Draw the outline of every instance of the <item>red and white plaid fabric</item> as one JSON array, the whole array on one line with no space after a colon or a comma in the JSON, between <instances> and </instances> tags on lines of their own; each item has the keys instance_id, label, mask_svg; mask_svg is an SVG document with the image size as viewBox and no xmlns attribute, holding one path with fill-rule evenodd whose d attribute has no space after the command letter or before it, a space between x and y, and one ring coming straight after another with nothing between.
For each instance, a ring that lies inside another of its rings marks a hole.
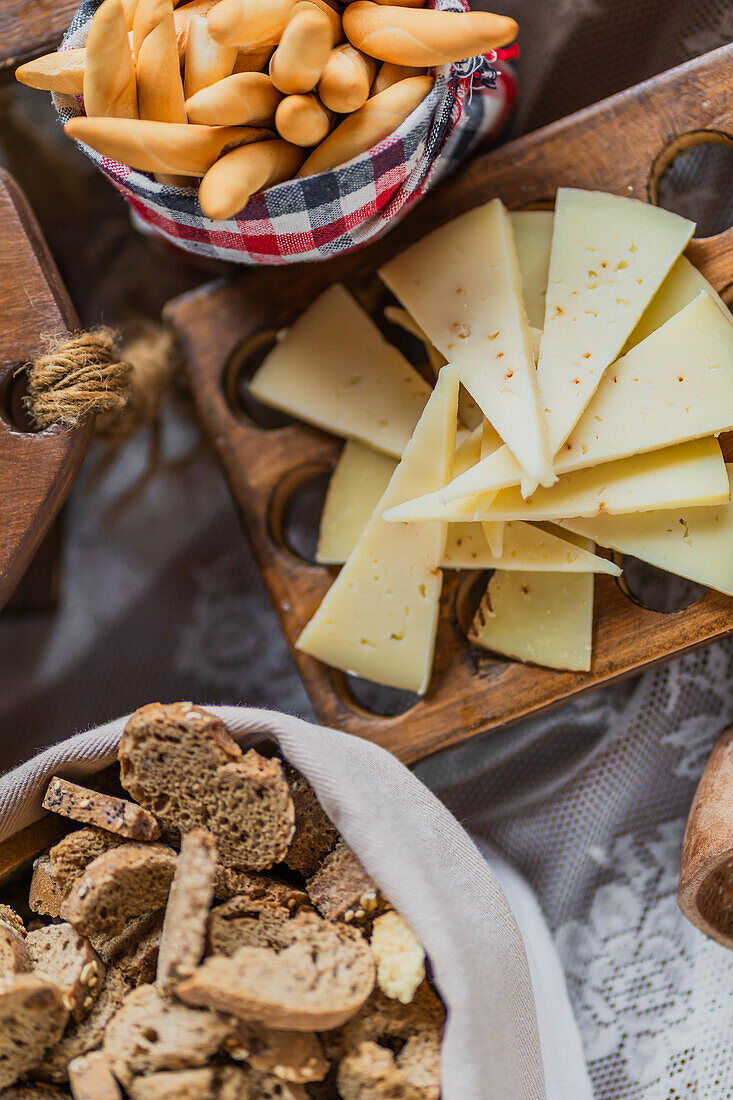
<instances>
[{"instance_id":1,"label":"red and white plaid fabric","mask_svg":"<svg viewBox=\"0 0 733 1100\"><path fill-rule=\"evenodd\" d=\"M235 263L273 265L325 259L349 251L378 237L428 190L464 159L479 142L496 139L504 130L516 96L516 79L506 58L511 49L493 57L479 57L439 69L432 92L393 134L365 153L338 168L306 178L286 181L254 196L237 216L221 222L203 216L195 189L170 186L97 153L85 146L80 146L126 198L139 221L171 244L202 256ZM64 38L62 49L85 45L89 24L101 0L84 0ZM56 95L55 102L62 121L84 112L82 98ZM467 10L465 0L431 0L431 6L446 10Z\"/></svg>"}]
</instances>

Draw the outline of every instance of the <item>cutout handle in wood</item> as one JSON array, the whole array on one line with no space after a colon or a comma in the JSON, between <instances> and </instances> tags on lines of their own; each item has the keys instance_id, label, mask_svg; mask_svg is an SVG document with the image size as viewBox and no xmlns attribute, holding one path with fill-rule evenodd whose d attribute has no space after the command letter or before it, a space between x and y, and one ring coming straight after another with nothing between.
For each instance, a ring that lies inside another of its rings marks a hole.
<instances>
[{"instance_id":1,"label":"cutout handle in wood","mask_svg":"<svg viewBox=\"0 0 733 1100\"><path fill-rule=\"evenodd\" d=\"M7 601L35 553L70 490L88 446L93 426L91 418L72 429L51 428L41 432L25 431L17 413L20 406L17 391L16 369L42 353L44 335L64 335L78 326L74 310L55 265L23 194L10 176L0 170L0 297L3 307L3 323L0 329L0 529L4 533L0 545L0 608Z\"/></svg>"}]
</instances>

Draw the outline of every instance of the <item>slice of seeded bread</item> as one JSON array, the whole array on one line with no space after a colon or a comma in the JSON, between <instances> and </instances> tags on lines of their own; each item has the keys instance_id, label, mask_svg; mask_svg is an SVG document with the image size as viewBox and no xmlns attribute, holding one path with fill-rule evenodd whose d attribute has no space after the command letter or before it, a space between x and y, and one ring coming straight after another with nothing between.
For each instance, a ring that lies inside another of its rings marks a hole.
<instances>
[{"instance_id":1,"label":"slice of seeded bread","mask_svg":"<svg viewBox=\"0 0 733 1100\"><path fill-rule=\"evenodd\" d=\"M339 1066L337 1079L340 1096L345 1100L427 1100L427 1094L416 1086L409 1083L396 1063L393 1052L373 1042L364 1042L346 1056Z\"/></svg>"},{"instance_id":2,"label":"slice of seeded bread","mask_svg":"<svg viewBox=\"0 0 733 1100\"><path fill-rule=\"evenodd\" d=\"M217 1081L217 1100L308 1100L308 1095L303 1085L287 1083L276 1077L256 1070L249 1066L222 1066L219 1071Z\"/></svg>"},{"instance_id":3,"label":"slice of seeded bread","mask_svg":"<svg viewBox=\"0 0 733 1100\"><path fill-rule=\"evenodd\" d=\"M389 911L376 918L373 924L370 942L377 965L377 984L386 995L408 1004L425 977L425 954L421 945L405 920L396 911Z\"/></svg>"},{"instance_id":4,"label":"slice of seeded bread","mask_svg":"<svg viewBox=\"0 0 733 1100\"><path fill-rule=\"evenodd\" d=\"M282 860L290 844L294 829L294 807L280 761L263 758L255 749L243 754L220 720L197 707L186 703L169 705L153 704L135 712L126 726L119 748L122 785L165 825L185 833L197 827L207 828L213 835L222 864L235 870L263 870Z\"/></svg>"},{"instance_id":5,"label":"slice of seeded bread","mask_svg":"<svg viewBox=\"0 0 733 1100\"><path fill-rule=\"evenodd\" d=\"M320 913L329 920L362 921L367 916L376 912L384 903L376 885L364 870L354 854L342 840L325 858L318 870L307 882L308 895Z\"/></svg>"},{"instance_id":6,"label":"slice of seeded bread","mask_svg":"<svg viewBox=\"0 0 733 1100\"><path fill-rule=\"evenodd\" d=\"M17 912L8 905L0 903L0 921L9 926L23 938L25 938L27 931L24 922Z\"/></svg>"},{"instance_id":7,"label":"slice of seeded bread","mask_svg":"<svg viewBox=\"0 0 733 1100\"><path fill-rule=\"evenodd\" d=\"M126 843L125 838L97 827L89 826L69 833L48 851L48 857L53 878L63 897L68 894L73 884L83 873L91 862L108 850Z\"/></svg>"},{"instance_id":8,"label":"slice of seeded bread","mask_svg":"<svg viewBox=\"0 0 733 1100\"><path fill-rule=\"evenodd\" d=\"M163 923L161 914L154 926L146 933L142 937L132 950L119 956L116 963L128 982L134 987L154 982L156 978Z\"/></svg>"},{"instance_id":9,"label":"slice of seeded bread","mask_svg":"<svg viewBox=\"0 0 733 1100\"><path fill-rule=\"evenodd\" d=\"M24 937L13 927L0 921L0 976L31 972L32 967L31 958Z\"/></svg>"},{"instance_id":10,"label":"slice of seeded bread","mask_svg":"<svg viewBox=\"0 0 733 1100\"><path fill-rule=\"evenodd\" d=\"M26 943L35 975L55 984L61 992L64 1004L74 1020L80 1021L88 1014L101 990L106 968L88 941L69 924L61 923L40 928L28 933Z\"/></svg>"},{"instance_id":11,"label":"slice of seeded bread","mask_svg":"<svg viewBox=\"0 0 733 1100\"><path fill-rule=\"evenodd\" d=\"M415 1034L407 1042L398 1055L396 1060L405 1080L410 1084L421 1089L426 1100L438 1100L441 1086L441 1062L442 1032L435 1028Z\"/></svg>"},{"instance_id":12,"label":"slice of seeded bread","mask_svg":"<svg viewBox=\"0 0 733 1100\"><path fill-rule=\"evenodd\" d=\"M184 835L175 875L170 891L163 925L158 958L157 981L162 990L171 991L181 979L190 976L203 957L206 937L207 920L213 898L217 859L216 848L211 835L204 830L196 829Z\"/></svg>"},{"instance_id":13,"label":"slice of seeded bread","mask_svg":"<svg viewBox=\"0 0 733 1100\"><path fill-rule=\"evenodd\" d=\"M256 1020L272 1028L313 1031L338 1027L358 1010L372 991L375 979L375 964L368 945L357 929L324 921L311 914L302 914L289 921L293 942L282 950L258 947L242 947L230 958L215 956L208 958L192 977L178 986L177 995L187 1003L221 1009L246 1020Z\"/></svg>"},{"instance_id":14,"label":"slice of seeded bread","mask_svg":"<svg viewBox=\"0 0 733 1100\"><path fill-rule=\"evenodd\" d=\"M312 909L312 905L305 890L277 878L252 872L236 871L218 864L216 872L215 887L215 896L218 901L228 901L235 897L246 897L260 904L297 911L303 908Z\"/></svg>"},{"instance_id":15,"label":"slice of seeded bread","mask_svg":"<svg viewBox=\"0 0 733 1100\"><path fill-rule=\"evenodd\" d=\"M219 1100L218 1073L216 1068L210 1066L200 1068L175 1071L165 1071L137 1077L130 1083L127 1090L130 1100ZM241 1100L247 1100L246 1095Z\"/></svg>"},{"instance_id":16,"label":"slice of seeded bread","mask_svg":"<svg viewBox=\"0 0 733 1100\"><path fill-rule=\"evenodd\" d=\"M65 896L55 878L49 856L39 856L34 862L29 894L29 907L35 913L55 919L59 917L61 907Z\"/></svg>"},{"instance_id":17,"label":"slice of seeded bread","mask_svg":"<svg viewBox=\"0 0 733 1100\"><path fill-rule=\"evenodd\" d=\"M153 931L162 928L164 910L160 909L131 918L126 922L121 932L113 936L102 933L95 933L90 936L90 942L105 964L116 963L134 953L145 938Z\"/></svg>"},{"instance_id":18,"label":"slice of seeded bread","mask_svg":"<svg viewBox=\"0 0 733 1100\"><path fill-rule=\"evenodd\" d=\"M290 765L286 765L286 776L288 780L295 810L295 834L284 861L289 867L307 877L315 873L327 853L334 847L341 837L323 810L313 789L305 778Z\"/></svg>"},{"instance_id":19,"label":"slice of seeded bread","mask_svg":"<svg viewBox=\"0 0 733 1100\"><path fill-rule=\"evenodd\" d=\"M231 1033L233 1027L226 1017L214 1010L192 1008L167 998L153 985L144 985L132 991L106 1028L103 1047L114 1073L126 1088L135 1077L162 1070L175 1070L204 1066Z\"/></svg>"},{"instance_id":20,"label":"slice of seeded bread","mask_svg":"<svg viewBox=\"0 0 733 1100\"><path fill-rule=\"evenodd\" d=\"M53 985L33 975L15 975L0 979L0 1088L12 1085L31 1070L41 1059L45 1051L61 1037L69 1015L63 1003L61 992Z\"/></svg>"},{"instance_id":21,"label":"slice of seeded bread","mask_svg":"<svg viewBox=\"0 0 733 1100\"><path fill-rule=\"evenodd\" d=\"M247 897L236 897L213 909L209 914L207 929L207 953L231 956L242 946L284 948L294 942L295 932L290 931L290 924L295 920L290 910L263 905L252 901Z\"/></svg>"},{"instance_id":22,"label":"slice of seeded bread","mask_svg":"<svg viewBox=\"0 0 733 1100\"><path fill-rule=\"evenodd\" d=\"M122 1100L122 1093L113 1075L106 1057L102 1051L96 1051L76 1058L69 1064L69 1079L74 1100Z\"/></svg>"},{"instance_id":23,"label":"slice of seeded bread","mask_svg":"<svg viewBox=\"0 0 733 1100\"><path fill-rule=\"evenodd\" d=\"M391 1046L393 1041L404 1041L421 1032L435 1030L442 1032L445 1019L445 1008L426 980L418 989L412 1001L408 1004L389 998L380 990L376 989L360 1010L339 1029L327 1033L323 1037L327 1055L334 1062L365 1041L383 1042Z\"/></svg>"},{"instance_id":24,"label":"slice of seeded bread","mask_svg":"<svg viewBox=\"0 0 733 1100\"><path fill-rule=\"evenodd\" d=\"M127 920L165 905L177 862L176 852L161 844L134 844L130 843L107 851L92 862L81 877L76 880L61 907L60 914L64 920L74 925L81 934L88 935L99 931L114 936L122 931Z\"/></svg>"},{"instance_id":25,"label":"slice of seeded bread","mask_svg":"<svg viewBox=\"0 0 733 1100\"><path fill-rule=\"evenodd\" d=\"M96 826L130 840L141 841L156 840L160 835L160 827L151 813L130 801L107 794L94 791L59 777L52 777L43 802L43 807L59 815L81 823Z\"/></svg>"},{"instance_id":26,"label":"slice of seeded bread","mask_svg":"<svg viewBox=\"0 0 733 1100\"><path fill-rule=\"evenodd\" d=\"M246 1062L255 1069L291 1083L307 1083L324 1079L330 1066L325 1057L321 1041L316 1034L267 1028L259 1023L240 1021L235 1034L225 1042L225 1050L234 1060Z\"/></svg>"}]
</instances>

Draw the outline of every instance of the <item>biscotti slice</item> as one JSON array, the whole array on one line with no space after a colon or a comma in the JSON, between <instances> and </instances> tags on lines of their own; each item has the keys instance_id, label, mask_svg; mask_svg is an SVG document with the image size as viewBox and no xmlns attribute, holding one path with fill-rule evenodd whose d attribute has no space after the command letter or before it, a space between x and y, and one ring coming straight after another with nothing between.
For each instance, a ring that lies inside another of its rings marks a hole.
<instances>
[{"instance_id":1,"label":"biscotti slice","mask_svg":"<svg viewBox=\"0 0 733 1100\"><path fill-rule=\"evenodd\" d=\"M113 1071L126 1088L135 1077L163 1070L177 1070L205 1065L211 1056L216 1053L232 1031L232 1026L226 1017L215 1011L193 1008L167 998L153 985L144 985L132 991L106 1028L103 1047Z\"/></svg>"},{"instance_id":2,"label":"biscotti slice","mask_svg":"<svg viewBox=\"0 0 733 1100\"><path fill-rule=\"evenodd\" d=\"M31 958L25 940L17 930L4 922L0 922L0 976L5 976L30 972L32 968Z\"/></svg>"},{"instance_id":3,"label":"biscotti slice","mask_svg":"<svg viewBox=\"0 0 733 1100\"><path fill-rule=\"evenodd\" d=\"M120 743L119 754L122 784L139 803L156 815L161 822L184 833L201 826L212 832L222 864L237 870L263 870L282 860L291 842L294 828L294 807L281 765L278 760L268 760L252 749L244 755L218 719L190 703L168 705L152 704L136 712L127 724Z\"/></svg>"},{"instance_id":4,"label":"biscotti slice","mask_svg":"<svg viewBox=\"0 0 733 1100\"><path fill-rule=\"evenodd\" d=\"M305 890L280 879L254 872L236 871L219 864L216 871L215 894L217 901L227 901L237 897L247 897L252 901L264 905L291 910L295 912L303 908L312 909L312 905Z\"/></svg>"},{"instance_id":5,"label":"biscotti slice","mask_svg":"<svg viewBox=\"0 0 733 1100\"><path fill-rule=\"evenodd\" d=\"M122 931L127 920L165 905L177 862L176 853L168 847L157 844L127 844L106 852L93 861L72 887L60 910L62 918L75 926L80 933L88 935L99 931L114 936Z\"/></svg>"},{"instance_id":6,"label":"biscotti slice","mask_svg":"<svg viewBox=\"0 0 733 1100\"><path fill-rule=\"evenodd\" d=\"M31 1070L41 1060L45 1051L61 1037L69 1015L63 1003L61 992L53 985L33 975L17 975L0 979L0 1088L12 1085Z\"/></svg>"},{"instance_id":7,"label":"biscotti slice","mask_svg":"<svg viewBox=\"0 0 733 1100\"><path fill-rule=\"evenodd\" d=\"M156 840L160 835L160 828L154 816L142 807L130 801L107 794L94 791L59 777L52 777L43 800L43 807L59 815L81 823L96 826L130 840L141 841Z\"/></svg>"},{"instance_id":8,"label":"biscotti slice","mask_svg":"<svg viewBox=\"0 0 733 1100\"><path fill-rule=\"evenodd\" d=\"M26 944L36 976L54 983L61 992L65 1006L74 1020L81 1020L88 1014L101 990L106 968L88 941L69 924L61 923L40 928L28 933Z\"/></svg>"},{"instance_id":9,"label":"biscotti slice","mask_svg":"<svg viewBox=\"0 0 733 1100\"><path fill-rule=\"evenodd\" d=\"M137 1077L130 1083L127 1089L130 1100L219 1100L218 1074L214 1066L176 1071L165 1071ZM237 1100L247 1100L247 1095L243 1094Z\"/></svg>"},{"instance_id":10,"label":"biscotti slice","mask_svg":"<svg viewBox=\"0 0 733 1100\"><path fill-rule=\"evenodd\" d=\"M313 789L306 779L290 765L286 765L286 777L289 783L295 810L295 834L284 861L291 868L307 877L315 873L325 856L336 844L340 838L338 831L324 812Z\"/></svg>"},{"instance_id":11,"label":"biscotti slice","mask_svg":"<svg viewBox=\"0 0 733 1100\"><path fill-rule=\"evenodd\" d=\"M59 917L60 912L65 896L54 876L50 859L47 855L38 857L34 862L29 894L29 907L35 913L55 919Z\"/></svg>"},{"instance_id":12,"label":"biscotti slice","mask_svg":"<svg viewBox=\"0 0 733 1100\"><path fill-rule=\"evenodd\" d=\"M179 985L177 995L187 1003L216 1008L248 1020L256 1020L270 1027L303 1031L315 1031L338 1027L361 1007L373 989L375 978L375 964L368 945L357 929L322 921L313 914L303 914L290 921L291 932L298 935L292 944L280 951L270 948L242 947L230 958L210 956L191 978Z\"/></svg>"},{"instance_id":13,"label":"biscotti slice","mask_svg":"<svg viewBox=\"0 0 733 1100\"><path fill-rule=\"evenodd\" d=\"M96 827L89 826L70 832L48 851L50 869L54 882L65 898L73 884L84 872L91 862L107 851L126 843L123 837Z\"/></svg>"},{"instance_id":14,"label":"biscotti slice","mask_svg":"<svg viewBox=\"0 0 733 1100\"><path fill-rule=\"evenodd\" d=\"M199 828L184 835L165 914L158 957L157 980L162 989L171 991L181 979L190 976L203 957L206 938L207 919L213 898L217 858L216 847L210 834Z\"/></svg>"},{"instance_id":15,"label":"biscotti slice","mask_svg":"<svg viewBox=\"0 0 733 1100\"><path fill-rule=\"evenodd\" d=\"M405 920L396 911L389 911L376 918L373 924L370 942L377 966L377 984L388 997L394 998L406 1004L411 1001L425 977L425 955L421 945Z\"/></svg>"},{"instance_id":16,"label":"biscotti slice","mask_svg":"<svg viewBox=\"0 0 733 1100\"><path fill-rule=\"evenodd\" d=\"M294 942L295 933L289 928L294 919L290 910L257 903L246 897L236 897L213 909L208 916L207 933L207 953L230 956L244 946L282 949Z\"/></svg>"},{"instance_id":17,"label":"biscotti slice","mask_svg":"<svg viewBox=\"0 0 733 1100\"><path fill-rule=\"evenodd\" d=\"M346 1056L339 1066L337 1079L340 1096L345 1100L427 1100L426 1095L422 1090L406 1081L402 1072L396 1063L394 1053L372 1042L364 1042Z\"/></svg>"},{"instance_id":18,"label":"biscotti slice","mask_svg":"<svg viewBox=\"0 0 733 1100\"><path fill-rule=\"evenodd\" d=\"M441 1064L442 1032L437 1029L431 1029L412 1036L399 1053L396 1060L405 1080L410 1084L421 1089L426 1100L438 1100L441 1086Z\"/></svg>"},{"instance_id":19,"label":"biscotti slice","mask_svg":"<svg viewBox=\"0 0 733 1100\"><path fill-rule=\"evenodd\" d=\"M24 939L27 932L24 922L17 912L8 905L0 903L0 921L10 927Z\"/></svg>"},{"instance_id":20,"label":"biscotti slice","mask_svg":"<svg viewBox=\"0 0 733 1100\"><path fill-rule=\"evenodd\" d=\"M325 1057L321 1041L316 1034L268 1028L259 1023L240 1021L235 1034L225 1042L225 1050L235 1061L244 1061L257 1070L264 1072L291 1083L306 1083L324 1079L330 1066Z\"/></svg>"},{"instance_id":21,"label":"biscotti slice","mask_svg":"<svg viewBox=\"0 0 733 1100\"><path fill-rule=\"evenodd\" d=\"M113 1075L106 1057L102 1051L97 1051L73 1059L68 1067L71 1090L74 1100L122 1100L122 1093Z\"/></svg>"},{"instance_id":22,"label":"biscotti slice","mask_svg":"<svg viewBox=\"0 0 733 1100\"><path fill-rule=\"evenodd\" d=\"M307 882L307 890L311 900L321 914L328 920L361 921L367 916L376 912L384 903L374 882L367 874L352 851L341 841L325 858L318 870Z\"/></svg>"},{"instance_id":23,"label":"biscotti slice","mask_svg":"<svg viewBox=\"0 0 733 1100\"><path fill-rule=\"evenodd\" d=\"M33 1070L33 1079L56 1084L65 1084L68 1080L68 1064L74 1058L94 1050L101 1045L108 1023L120 1008L130 988L124 977L116 967L109 967L101 991L89 1015L79 1023L69 1025L59 1042L47 1050L43 1058Z\"/></svg>"}]
</instances>

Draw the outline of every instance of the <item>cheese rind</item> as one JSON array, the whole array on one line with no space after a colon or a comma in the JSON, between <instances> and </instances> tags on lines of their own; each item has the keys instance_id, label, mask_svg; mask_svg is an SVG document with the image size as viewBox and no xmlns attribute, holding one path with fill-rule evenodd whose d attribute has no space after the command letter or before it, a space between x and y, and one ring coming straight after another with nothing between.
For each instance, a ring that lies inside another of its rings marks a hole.
<instances>
[{"instance_id":1,"label":"cheese rind","mask_svg":"<svg viewBox=\"0 0 733 1100\"><path fill-rule=\"evenodd\" d=\"M389 686L424 694L431 676L442 576L439 566L443 556L446 532L444 523L391 525L381 519L382 510L408 496L417 486L426 493L438 488L446 479L454 457L459 377L457 366L446 366L441 370L436 387L382 499L353 552L295 645L298 649L334 667Z\"/></svg>"},{"instance_id":2,"label":"cheese rind","mask_svg":"<svg viewBox=\"0 0 733 1100\"><path fill-rule=\"evenodd\" d=\"M512 211L509 215L513 230L521 278L522 291L529 323L540 335L544 323L545 305L553 233L554 211Z\"/></svg>"},{"instance_id":3,"label":"cheese rind","mask_svg":"<svg viewBox=\"0 0 733 1100\"><path fill-rule=\"evenodd\" d=\"M444 568L461 569L500 569L508 571L553 572L591 572L619 576L621 571L614 563L549 532L524 522L512 522L504 525L502 553L498 556L493 555L479 523L450 523L442 564Z\"/></svg>"},{"instance_id":4,"label":"cheese rind","mask_svg":"<svg viewBox=\"0 0 733 1100\"><path fill-rule=\"evenodd\" d=\"M270 352L250 382L250 391L259 400L291 415L342 437L356 439L398 459L412 434L430 394L430 388L395 347L387 342L371 319L340 284L333 284L302 313Z\"/></svg>"},{"instance_id":5,"label":"cheese rind","mask_svg":"<svg viewBox=\"0 0 733 1100\"><path fill-rule=\"evenodd\" d=\"M384 493L397 466L396 460L356 441L348 440L330 479L320 524L316 561L323 564L343 564L351 554Z\"/></svg>"},{"instance_id":6,"label":"cheese rind","mask_svg":"<svg viewBox=\"0 0 733 1100\"><path fill-rule=\"evenodd\" d=\"M491 651L519 660L557 669L587 671L591 667L593 615L593 574L510 572L497 570L491 578L487 590L469 631L469 642Z\"/></svg>"},{"instance_id":7,"label":"cheese rind","mask_svg":"<svg viewBox=\"0 0 733 1100\"><path fill-rule=\"evenodd\" d=\"M733 596L733 503L709 507L694 507L682 510L671 509L647 513L640 516L599 516L593 519L558 520L562 527L595 540L601 545L634 557L658 568ZM733 491L733 464L729 464L726 471Z\"/></svg>"},{"instance_id":8,"label":"cheese rind","mask_svg":"<svg viewBox=\"0 0 733 1100\"><path fill-rule=\"evenodd\" d=\"M508 214L499 199L466 213L423 238L383 267L379 274L448 361L460 365L462 383L528 474L543 482L552 483L552 473L538 401L536 378L528 320L522 297L519 267Z\"/></svg>"}]
</instances>

